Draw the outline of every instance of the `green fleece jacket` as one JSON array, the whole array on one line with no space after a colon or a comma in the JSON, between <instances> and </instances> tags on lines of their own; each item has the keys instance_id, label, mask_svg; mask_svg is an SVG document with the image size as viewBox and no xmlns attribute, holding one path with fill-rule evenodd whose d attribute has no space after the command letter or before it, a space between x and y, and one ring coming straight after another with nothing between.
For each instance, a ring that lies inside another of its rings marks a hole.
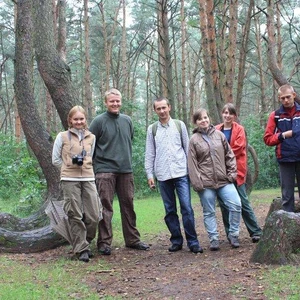
<instances>
[{"instance_id":1,"label":"green fleece jacket","mask_svg":"<svg viewBox=\"0 0 300 300\"><path fill-rule=\"evenodd\" d=\"M93 158L94 173L132 173L132 149L133 129L133 125L130 117L123 114L114 114L107 111L94 118L90 125L89 129L96 137L96 145Z\"/></svg>"}]
</instances>

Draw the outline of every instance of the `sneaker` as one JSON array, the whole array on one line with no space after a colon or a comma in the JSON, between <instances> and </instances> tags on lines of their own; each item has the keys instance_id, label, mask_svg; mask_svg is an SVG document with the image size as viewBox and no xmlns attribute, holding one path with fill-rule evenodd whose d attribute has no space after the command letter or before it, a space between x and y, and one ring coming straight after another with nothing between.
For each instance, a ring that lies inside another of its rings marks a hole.
<instances>
[{"instance_id":1,"label":"sneaker","mask_svg":"<svg viewBox=\"0 0 300 300\"><path fill-rule=\"evenodd\" d=\"M235 248L239 248L240 244L239 243L238 237L237 236L233 236L229 234L228 237L229 240L232 247Z\"/></svg>"},{"instance_id":2,"label":"sneaker","mask_svg":"<svg viewBox=\"0 0 300 300\"><path fill-rule=\"evenodd\" d=\"M216 251L220 249L220 245L219 240L212 240L210 243L210 251Z\"/></svg>"},{"instance_id":3,"label":"sneaker","mask_svg":"<svg viewBox=\"0 0 300 300\"><path fill-rule=\"evenodd\" d=\"M255 235L250 238L252 238L252 242L254 243L258 243L260 239L260 236L259 235Z\"/></svg>"},{"instance_id":4,"label":"sneaker","mask_svg":"<svg viewBox=\"0 0 300 300\"><path fill-rule=\"evenodd\" d=\"M88 250L84 250L86 251L82 251L80 254L78 259L81 261L85 262L89 262L89 257Z\"/></svg>"},{"instance_id":5,"label":"sneaker","mask_svg":"<svg viewBox=\"0 0 300 300\"><path fill-rule=\"evenodd\" d=\"M111 255L111 248L107 246L106 247L102 247L98 249L98 252L102 255Z\"/></svg>"}]
</instances>

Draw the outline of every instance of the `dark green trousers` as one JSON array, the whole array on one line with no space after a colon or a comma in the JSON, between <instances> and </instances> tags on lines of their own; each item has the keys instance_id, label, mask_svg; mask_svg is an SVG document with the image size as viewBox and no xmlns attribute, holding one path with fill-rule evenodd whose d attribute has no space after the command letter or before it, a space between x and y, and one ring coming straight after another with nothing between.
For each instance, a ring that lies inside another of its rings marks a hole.
<instances>
[{"instance_id":1,"label":"dark green trousers","mask_svg":"<svg viewBox=\"0 0 300 300\"><path fill-rule=\"evenodd\" d=\"M236 186L236 188L240 197L242 206L242 217L250 236L250 237L255 236L259 236L262 234L262 230L258 224L255 214L250 204L248 196L246 192L246 185L244 184L240 186ZM223 222L225 228L226 234L228 237L229 231L229 212L226 206L222 200L218 198L218 200L222 214Z\"/></svg>"}]
</instances>

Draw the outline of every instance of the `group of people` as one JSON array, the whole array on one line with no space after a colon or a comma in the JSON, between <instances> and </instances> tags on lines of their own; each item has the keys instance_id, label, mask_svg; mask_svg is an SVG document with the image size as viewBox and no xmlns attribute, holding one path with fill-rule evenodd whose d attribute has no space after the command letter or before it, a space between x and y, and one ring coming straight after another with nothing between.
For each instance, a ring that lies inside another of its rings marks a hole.
<instances>
[{"instance_id":1,"label":"group of people","mask_svg":"<svg viewBox=\"0 0 300 300\"><path fill-rule=\"evenodd\" d=\"M234 106L228 102L222 110L223 123L215 126L211 123L208 111L202 108L193 113L194 130L190 139L184 122L171 118L170 113L171 107L167 98L161 96L152 103L159 120L148 127L146 140L145 167L149 187L154 189L157 181L165 210L165 222L171 234L169 252L175 252L182 249L184 240L177 211L176 194L178 198L185 237L190 251L194 253L204 252L196 233L194 213L191 202L191 185L199 196L203 211L204 225L210 241L210 251L219 251L220 246L216 215L216 201L218 201L221 209L223 221L228 240L233 248L239 248L239 228L242 217L253 243L259 242L262 232L249 201L246 191L247 159L247 143L245 130L237 121L237 114ZM112 225L114 195L116 192L119 201L125 246L139 250L149 250L149 245L141 241L139 232L136 227L136 216L133 203L134 193L132 158L133 125L129 116L121 113L122 97L120 92L113 88L105 93L104 103L107 111L94 118L88 129L85 110L78 105L71 109L68 116L69 129L57 135L53 149L52 161L61 171L61 186L64 202L64 210L68 217L73 237L72 242L73 251L80 261L88 262L93 255L90 248L90 242L95 238L98 227L97 249L101 255L110 255L113 236ZM284 85L278 89L278 97L282 104L280 109L270 114L264 137L265 143L270 146L276 145L276 153L280 168L283 210L294 211L294 195L295 175L300 189L300 106L295 101L296 94L292 86Z\"/></svg>"},{"instance_id":2,"label":"group of people","mask_svg":"<svg viewBox=\"0 0 300 300\"><path fill-rule=\"evenodd\" d=\"M191 202L190 184L198 194L203 208L204 223L210 242L210 251L216 251L220 249L219 235L217 230L216 209L216 202L218 198L222 209L224 223L229 243L235 248L239 248L239 229L241 213L253 242L258 242L262 231L258 224L254 213L248 199L245 186L247 170L247 144L244 128L236 122L236 110L232 104L226 104L222 112L224 122L216 127L211 124L208 112L204 109L197 110L192 117L195 125L191 139L189 139L185 124L181 121L175 120L170 117L171 106L168 99L162 97L155 100L153 106L154 110L159 117L159 121L149 126L147 132L145 160L145 166L149 187L154 186L156 177L165 208L165 222L171 234L169 251L174 252L182 249L183 242L176 202L176 192L179 201L185 235L189 249L194 253L204 252L198 240L195 225L194 214Z\"/></svg>"},{"instance_id":3,"label":"group of people","mask_svg":"<svg viewBox=\"0 0 300 300\"><path fill-rule=\"evenodd\" d=\"M149 250L150 246L140 240L140 234L136 227L136 216L133 203L134 193L134 188L132 164L132 149L133 127L132 120L126 115L119 112L122 105L122 97L120 92L113 88L105 93L104 103L107 111L99 115L93 120L88 128L85 110L80 106L73 107L68 114L68 130L59 133L55 139L52 156L52 163L61 170L61 186L64 203L64 210L68 218L72 235L72 244L73 252L80 261L87 262L94 256L89 246L95 237L98 228L97 248L99 253L103 255L110 255L113 236L112 226L113 208L113 199L116 192L120 206L123 234L126 247L141 250Z\"/></svg>"}]
</instances>

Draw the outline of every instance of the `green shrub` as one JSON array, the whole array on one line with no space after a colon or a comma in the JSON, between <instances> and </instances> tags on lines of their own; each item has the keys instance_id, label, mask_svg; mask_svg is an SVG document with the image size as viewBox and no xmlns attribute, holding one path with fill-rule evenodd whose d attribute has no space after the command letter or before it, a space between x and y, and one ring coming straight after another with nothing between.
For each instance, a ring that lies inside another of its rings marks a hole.
<instances>
[{"instance_id":1,"label":"green shrub","mask_svg":"<svg viewBox=\"0 0 300 300\"><path fill-rule=\"evenodd\" d=\"M275 155L275 147L270 147L265 145L263 138L265 128L260 125L258 121L260 117L251 115L241 124L245 127L249 144L254 148L257 154L259 163L259 174L258 179L254 187L256 189L263 189L274 188L279 186L279 175L278 164ZM254 168L253 161L249 158L249 166L252 170Z\"/></svg>"},{"instance_id":2,"label":"green shrub","mask_svg":"<svg viewBox=\"0 0 300 300\"><path fill-rule=\"evenodd\" d=\"M12 208L12 211L6 211L21 216L25 216L29 214L34 210L38 209L43 198L43 195L46 188L46 183L41 171L41 169L35 157L32 157L29 152L25 141L18 143L16 141L13 137L1 134L0 137L0 203L0 211L5 211L7 207Z\"/></svg>"}]
</instances>

